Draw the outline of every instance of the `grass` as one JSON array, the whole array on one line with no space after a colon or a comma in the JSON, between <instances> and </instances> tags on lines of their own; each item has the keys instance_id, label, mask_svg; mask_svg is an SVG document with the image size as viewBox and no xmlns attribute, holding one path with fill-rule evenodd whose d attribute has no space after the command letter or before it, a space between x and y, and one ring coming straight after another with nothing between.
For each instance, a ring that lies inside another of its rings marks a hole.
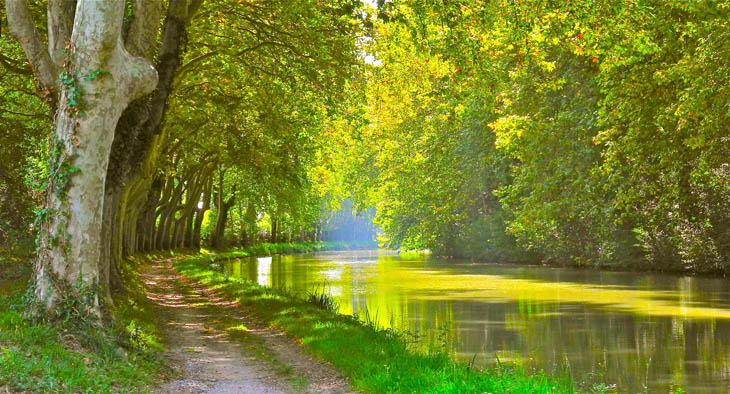
<instances>
[{"instance_id":1,"label":"grass","mask_svg":"<svg viewBox=\"0 0 730 394\"><path fill-rule=\"evenodd\" d=\"M91 326L81 327L68 324L49 324L33 322L26 317L26 305L22 297L27 289L31 268L29 262L33 254L24 250L1 250L0 255L0 391L57 392L64 393L149 392L168 371L163 360L159 355L163 348L160 343L161 333L156 324L155 312L145 295L142 281L138 279L136 272L147 259L139 256L128 258L124 280L127 292L115 295L115 306L111 309L112 323L106 327ZM264 254L297 253L340 248L348 248L353 245L334 243L312 243L308 244L260 244L246 251L230 251L219 256L233 258ZM242 332L230 334L241 336Z\"/></svg>"},{"instance_id":2,"label":"grass","mask_svg":"<svg viewBox=\"0 0 730 394\"><path fill-rule=\"evenodd\" d=\"M144 293L130 292L115 297L116 304L112 311L113 323L106 327L92 326L80 326L67 323L46 324L29 320L25 315L26 305L23 295L27 286L27 281L15 281L2 286L14 289L0 293L0 391L72 393L87 392L92 393L149 392L167 370L159 354L163 347L158 342L159 332L155 324L155 314L147 303Z\"/></svg>"},{"instance_id":3,"label":"grass","mask_svg":"<svg viewBox=\"0 0 730 394\"><path fill-rule=\"evenodd\" d=\"M347 250L373 247L370 243L363 243L363 244L347 242L303 242L301 243L262 243L244 248L239 248L216 252L206 250L202 250L202 254L214 254L217 260L233 259L257 256L265 256L283 254L308 253L312 252L332 250Z\"/></svg>"},{"instance_id":4,"label":"grass","mask_svg":"<svg viewBox=\"0 0 730 394\"><path fill-rule=\"evenodd\" d=\"M323 294L311 294L303 298L281 290L262 287L252 282L228 276L216 270L212 263L217 260L262 254L272 247L258 246L251 248L214 255L206 254L179 259L174 264L175 268L182 273L253 309L273 327L282 330L295 339L294 343L299 344L318 357L329 362L349 376L354 388L365 392L394 393L574 393L573 383L569 375L562 377L551 377L542 372L529 374L519 368L511 367L480 369L473 366L453 361L447 354L436 351L426 353L415 349L409 336L389 329L383 329L371 321L362 322L355 317L338 314L336 303Z\"/></svg>"}]
</instances>

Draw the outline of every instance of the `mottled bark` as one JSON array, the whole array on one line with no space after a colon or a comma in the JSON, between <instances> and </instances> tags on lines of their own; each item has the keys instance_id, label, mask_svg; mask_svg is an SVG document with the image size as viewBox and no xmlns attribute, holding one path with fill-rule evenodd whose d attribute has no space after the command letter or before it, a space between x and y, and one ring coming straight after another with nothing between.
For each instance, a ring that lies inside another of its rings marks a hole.
<instances>
[{"instance_id":1,"label":"mottled bark","mask_svg":"<svg viewBox=\"0 0 730 394\"><path fill-rule=\"evenodd\" d=\"M69 31L63 22L73 19L73 29L69 39L68 54L63 57L66 76L58 87L61 93L55 118L55 141L50 181L45 210L46 219L40 230L39 251L36 263L36 296L51 313L67 297L78 291L81 283L88 287L106 286L102 281L108 280L109 272L100 269L102 221L106 175L114 132L121 114L130 102L152 91L157 82L157 74L149 62L128 53L122 44L121 31L124 9L124 0L105 1L79 0L72 19L68 14L70 9L63 4L51 1L48 7L64 10L49 21L51 43L56 49ZM44 85L51 83L47 74L52 74L55 67L47 50L42 45L27 13L27 4L21 0L7 1L9 20ZM102 302L98 297L88 308L99 316Z\"/></svg>"},{"instance_id":2,"label":"mottled bark","mask_svg":"<svg viewBox=\"0 0 730 394\"><path fill-rule=\"evenodd\" d=\"M105 290L104 296L110 303L109 289L118 283L118 269L125 255L141 248L162 247L166 242L156 243L155 221L159 213L149 207L147 195L151 190L161 148L167 143L162 124L176 73L179 67L186 27L201 4L202 0L134 0L133 15L126 32L122 32L125 0L48 0L48 48L43 43L30 16L27 0L6 0L9 27L20 42L43 89L56 114L56 135L60 152L56 160L59 169L52 180L52 189L62 189L61 193L49 192L47 204L47 223L43 226L38 263L38 294L51 308L58 297L53 295L53 281L75 282L77 278ZM165 5L167 9L161 40L157 38ZM58 83L60 70L65 70L69 76L63 85ZM169 210L161 237L169 235ZM72 87L83 94L83 99L72 95ZM153 58L157 59L156 71L151 64Z\"/></svg>"},{"instance_id":3,"label":"mottled bark","mask_svg":"<svg viewBox=\"0 0 730 394\"><path fill-rule=\"evenodd\" d=\"M161 18L165 5L163 0L135 0L133 6L133 14L125 40L125 44L129 52L136 56L142 57L152 61L155 55L157 48L157 41Z\"/></svg>"},{"instance_id":4,"label":"mottled bark","mask_svg":"<svg viewBox=\"0 0 730 394\"><path fill-rule=\"evenodd\" d=\"M68 52L67 47L67 43L69 43L71 38L77 1L75 0L49 0L47 7L48 29L48 43L49 55L57 69L62 69L67 59Z\"/></svg>"}]
</instances>

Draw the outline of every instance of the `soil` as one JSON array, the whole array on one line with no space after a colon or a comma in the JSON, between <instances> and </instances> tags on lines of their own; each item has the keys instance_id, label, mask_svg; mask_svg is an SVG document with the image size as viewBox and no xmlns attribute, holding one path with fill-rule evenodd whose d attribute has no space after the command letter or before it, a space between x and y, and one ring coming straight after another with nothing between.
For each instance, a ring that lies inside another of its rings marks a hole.
<instances>
[{"instance_id":1,"label":"soil","mask_svg":"<svg viewBox=\"0 0 730 394\"><path fill-rule=\"evenodd\" d=\"M159 308L160 325L166 338L166 357L176 372L175 377L158 389L159 393L310 393L350 393L348 380L331 366L305 353L295 340L278 331L268 327L250 311L243 308L237 302L224 299L219 294L176 272L171 265L172 260L159 260L146 267L142 276L146 285L147 295Z\"/></svg>"}]
</instances>

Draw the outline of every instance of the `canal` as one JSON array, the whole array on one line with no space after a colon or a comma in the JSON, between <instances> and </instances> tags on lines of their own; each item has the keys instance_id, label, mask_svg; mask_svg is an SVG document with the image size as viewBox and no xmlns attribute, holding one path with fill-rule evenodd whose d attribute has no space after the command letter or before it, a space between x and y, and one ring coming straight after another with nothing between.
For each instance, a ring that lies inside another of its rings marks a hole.
<instances>
[{"instance_id":1,"label":"canal","mask_svg":"<svg viewBox=\"0 0 730 394\"><path fill-rule=\"evenodd\" d=\"M492 264L424 257L405 259L387 251L346 251L237 260L227 262L223 268L228 274L251 280L263 285L304 293L323 288L340 303L340 313L374 319L382 326L410 332L424 349L449 351L455 358L485 366L518 364L529 370L543 369L552 374L570 373L579 386L588 387L595 381L615 385L619 392L668 392L680 386L690 393L726 393L730 387L730 284L727 280L686 276Z\"/></svg>"}]
</instances>

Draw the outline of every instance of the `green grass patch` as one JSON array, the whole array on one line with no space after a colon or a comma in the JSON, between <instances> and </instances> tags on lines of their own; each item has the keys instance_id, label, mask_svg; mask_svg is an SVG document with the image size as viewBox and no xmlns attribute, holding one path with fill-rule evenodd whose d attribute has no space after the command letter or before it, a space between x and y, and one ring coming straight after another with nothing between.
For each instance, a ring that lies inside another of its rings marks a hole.
<instances>
[{"instance_id":1,"label":"green grass patch","mask_svg":"<svg viewBox=\"0 0 730 394\"><path fill-rule=\"evenodd\" d=\"M307 253L332 250L347 250L369 248L373 247L371 243L333 242L303 242L301 243L262 243L244 248L236 248L216 252L204 249L200 252L205 255L208 254L216 256L216 260L235 259L239 258L285 254Z\"/></svg>"},{"instance_id":2,"label":"green grass patch","mask_svg":"<svg viewBox=\"0 0 730 394\"><path fill-rule=\"evenodd\" d=\"M119 316L111 327L66 328L31 322L24 316L25 304L19 291L9 295L0 296L0 387L5 386L11 390L38 392L59 392L63 393L90 392L98 393L115 392L147 392L164 370L164 364L156 353L161 349L154 334L144 329L154 324L139 317L130 318L134 312L126 305L118 309Z\"/></svg>"},{"instance_id":3,"label":"green grass patch","mask_svg":"<svg viewBox=\"0 0 730 394\"><path fill-rule=\"evenodd\" d=\"M399 256L401 260L417 260L422 259L429 256L432 252L423 250L424 251L416 250L413 250L409 251L401 251L399 252Z\"/></svg>"},{"instance_id":4,"label":"green grass patch","mask_svg":"<svg viewBox=\"0 0 730 394\"><path fill-rule=\"evenodd\" d=\"M13 285L14 290L0 293L0 391L72 393L126 393L149 392L168 371L159 353L163 349L159 341L160 333L155 323L156 316L143 292L129 292L115 296L115 305L111 312L113 322L104 327L95 325L49 324L32 321L26 317L26 303L23 296L27 288L27 283L15 281Z\"/></svg>"},{"instance_id":5,"label":"green grass patch","mask_svg":"<svg viewBox=\"0 0 730 394\"><path fill-rule=\"evenodd\" d=\"M336 304L320 294L309 295L305 298L280 290L263 287L252 282L228 276L216 270L214 260L231 258L256 254L268 248L261 246L217 255L209 254L183 258L174 263L175 268L184 274L222 293L229 298L251 307L272 326L289 334L299 344L318 357L329 362L349 376L354 388L367 392L390 393L574 393L573 380L567 375L563 377L549 376L542 372L529 374L517 367L488 368L483 369L453 361L448 354L437 351L427 352L419 351L408 336L389 329L383 329L371 323L363 323L355 317L336 313ZM233 335L246 335L244 330Z\"/></svg>"}]
</instances>

